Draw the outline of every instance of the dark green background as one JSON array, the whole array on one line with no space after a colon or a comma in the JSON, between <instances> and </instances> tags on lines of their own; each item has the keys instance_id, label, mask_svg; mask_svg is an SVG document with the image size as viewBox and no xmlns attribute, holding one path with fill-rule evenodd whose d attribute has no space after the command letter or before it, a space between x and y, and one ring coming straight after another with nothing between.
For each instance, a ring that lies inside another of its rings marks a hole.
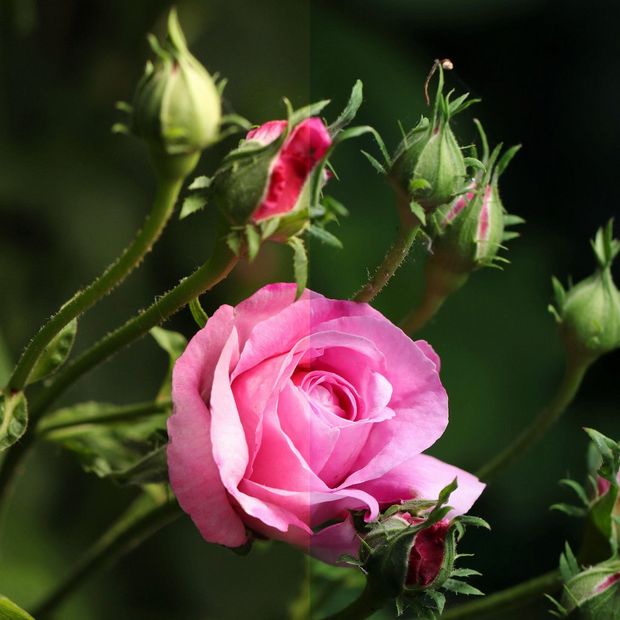
<instances>
[{"instance_id":1,"label":"dark green background","mask_svg":"<svg viewBox=\"0 0 620 620\"><path fill-rule=\"evenodd\" d=\"M507 209L527 219L522 238L510 243L510 267L477 273L423 333L442 356L444 381L450 396L451 424L431 453L473 471L519 430L550 397L562 369L562 349L546 306L550 299L549 276L584 278L594 267L587 243L597 227L618 211L618 140L620 136L620 94L618 75L620 5L603 0L314 0L191 0L178 2L181 20L196 56L211 70L228 77L226 107L258 122L283 116L282 95L297 105L330 96L334 102L326 114L335 117L356 78L364 80L366 98L358 120L375 125L392 148L398 138L397 119L410 127L423 111L422 83L434 57L451 57L456 66L448 84L484 99L471 113L483 120L491 140L524 145L500 186ZM141 143L109 133L118 117L113 102L130 98L147 54L144 33L161 30L168 2L149 0L0 0L0 344L15 358L35 328L78 287L87 283L125 246L147 212L154 179ZM203 542L187 518L159 534L109 572L93 579L57 616L67 620L283 618L300 585L304 561L296 551L277 544L242 558ZM569 496L555 484L560 477L584 475L585 424L618 437L618 354L611 355L595 364L569 414L526 459L494 482L473 510L491 522L493 533L471 533L462 548L477 555L468 563L485 573L475 584L488 593L554 567L565 538L578 545L579 524L547 508ZM43 446L28 463L4 520L0 543L0 591L28 607L51 585L131 498L133 492L83 474L70 457ZM337 232L345 243L345 251L311 245L311 287L330 296L347 297L359 286L390 243L397 222L390 191L358 152L374 148L370 141L343 145L334 161L341 180L330 182L329 191L351 210ZM80 321L79 350L175 283L208 256L213 239L209 216L173 222L161 243L130 281ZM125 404L152 396L166 367L165 355L147 338L80 381L63 402L96 398ZM292 278L289 257L284 248L266 248L252 268L243 267L203 300L208 310L242 299L265 282ZM420 295L423 249L419 246L376 305L396 321ZM471 115L464 114L455 125L462 142L472 139ZM186 310L170 324L190 336L194 328ZM204 155L200 171L212 171L225 148Z\"/></svg>"}]
</instances>

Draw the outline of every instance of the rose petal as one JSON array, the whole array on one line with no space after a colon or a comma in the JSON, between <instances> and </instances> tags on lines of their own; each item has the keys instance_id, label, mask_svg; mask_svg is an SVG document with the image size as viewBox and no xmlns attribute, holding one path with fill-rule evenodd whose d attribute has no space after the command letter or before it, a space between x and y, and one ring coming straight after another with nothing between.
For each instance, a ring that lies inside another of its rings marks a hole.
<instances>
[{"instance_id":1,"label":"rose petal","mask_svg":"<svg viewBox=\"0 0 620 620\"><path fill-rule=\"evenodd\" d=\"M210 319L206 327L197 333L175 364L173 375L173 392L174 412L167 422L169 440L167 455L170 481L180 505L190 516L206 540L232 547L241 546L246 540L245 527L230 503L213 457L210 429L210 413L200 393L205 389L209 390L214 376L203 371L215 367L215 361L232 328L232 307L222 306Z\"/></svg>"},{"instance_id":2,"label":"rose petal","mask_svg":"<svg viewBox=\"0 0 620 620\"><path fill-rule=\"evenodd\" d=\"M448 503L453 509L450 516L467 513L483 491L486 485L473 475L459 468L446 463L429 455L419 454L402 463L375 480L370 480L357 486L371 495L383 506L396 503L410 499L436 499L443 488L457 478L458 488L451 495Z\"/></svg>"}]
</instances>

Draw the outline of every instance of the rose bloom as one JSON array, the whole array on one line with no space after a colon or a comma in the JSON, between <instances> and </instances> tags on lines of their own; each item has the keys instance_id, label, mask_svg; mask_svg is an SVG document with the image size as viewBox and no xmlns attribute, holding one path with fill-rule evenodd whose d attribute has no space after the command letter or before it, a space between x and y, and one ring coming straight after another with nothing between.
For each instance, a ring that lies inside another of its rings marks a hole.
<instances>
[{"instance_id":1,"label":"rose bloom","mask_svg":"<svg viewBox=\"0 0 620 620\"><path fill-rule=\"evenodd\" d=\"M368 304L328 299L309 290L296 302L294 283L268 285L237 306L222 305L190 342L174 367L172 396L174 411L168 422L168 466L173 491L206 540L231 547L241 546L255 535L287 541L328 562L336 563L343 553L358 554L360 543L349 511L363 511L368 522L375 519L383 507L412 498L436 499L440 490L457 477L459 487L451 496L452 515L466 513L485 487L473 475L421 453L440 437L448 423L448 401L439 377L439 358L425 341L413 341Z\"/></svg>"},{"instance_id":2,"label":"rose bloom","mask_svg":"<svg viewBox=\"0 0 620 620\"><path fill-rule=\"evenodd\" d=\"M311 117L299 123L285 140L270 168L269 177L265 193L260 203L252 215L252 220L256 223L272 217L289 213L297 203L305 183L314 168L327 152L331 144L331 138L322 120L316 117ZM262 145L270 144L280 136L287 126L287 120L277 120L268 122L248 132L245 140L257 142Z\"/></svg>"}]
</instances>

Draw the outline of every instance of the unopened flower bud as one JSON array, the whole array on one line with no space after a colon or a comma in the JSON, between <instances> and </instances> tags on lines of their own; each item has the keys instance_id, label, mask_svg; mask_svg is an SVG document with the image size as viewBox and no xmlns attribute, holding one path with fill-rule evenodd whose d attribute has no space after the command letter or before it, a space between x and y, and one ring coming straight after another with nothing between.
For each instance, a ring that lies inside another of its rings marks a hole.
<instances>
[{"instance_id":1,"label":"unopened flower bud","mask_svg":"<svg viewBox=\"0 0 620 620\"><path fill-rule=\"evenodd\" d=\"M466 190L449 204L439 208L431 220L429 231L433 238L431 252L426 265L427 300L435 299L438 303L463 285L471 272L485 266L497 266L501 262L509 262L504 258L497 255L504 241L516 237L518 233L505 230L507 226L523 222L521 218L507 214L501 201L498 186L498 179L519 147L512 147L498 160L501 144L489 156L486 138L478 123L483 139L484 149L483 161L485 168L470 183Z\"/></svg>"},{"instance_id":2,"label":"unopened flower bud","mask_svg":"<svg viewBox=\"0 0 620 620\"><path fill-rule=\"evenodd\" d=\"M583 620L597 620L617 618L620 607L620 561L612 560L590 567L569 579L564 585L564 592L561 602L564 614L572 618Z\"/></svg>"},{"instance_id":3,"label":"unopened flower bud","mask_svg":"<svg viewBox=\"0 0 620 620\"><path fill-rule=\"evenodd\" d=\"M331 146L331 138L324 123L318 118L312 117L303 120L291 128L286 120L271 121L249 132L238 148L226 157L220 168L204 187L202 193L204 202L212 200L232 226L240 227L250 224L258 226L267 231L266 236L286 239L298 233L309 224L309 187L312 174Z\"/></svg>"},{"instance_id":4,"label":"unopened flower bud","mask_svg":"<svg viewBox=\"0 0 620 620\"><path fill-rule=\"evenodd\" d=\"M613 239L612 220L606 227L599 229L592 244L598 265L597 272L566 291L557 280L553 281L557 306L551 308L560 326L562 336L569 352L577 357L592 361L602 355L620 347L620 293L614 283L611 272L611 267L613 260L620 250L620 241Z\"/></svg>"},{"instance_id":5,"label":"unopened flower bud","mask_svg":"<svg viewBox=\"0 0 620 620\"><path fill-rule=\"evenodd\" d=\"M381 583L381 588L395 597L406 591L416 591L439 588L452 572L454 560L454 539L450 532L450 520L443 519L427 527L418 527L425 522L423 518L415 517L403 511L383 520L365 537L366 549L370 550L367 568L370 579ZM384 560L389 556L389 561Z\"/></svg>"},{"instance_id":6,"label":"unopened flower bud","mask_svg":"<svg viewBox=\"0 0 620 620\"><path fill-rule=\"evenodd\" d=\"M415 203L419 204L428 213L441 205L451 202L464 187L467 175L467 164L474 163L472 159L464 159L459 145L450 127L450 121L453 116L471 105L474 101L466 101L466 95L452 102L448 97L443 95L443 70L439 66L439 84L431 119L423 117L415 128L405 135L394 156L390 175L397 187Z\"/></svg>"},{"instance_id":7,"label":"unopened flower bud","mask_svg":"<svg viewBox=\"0 0 620 620\"><path fill-rule=\"evenodd\" d=\"M221 116L220 95L213 79L204 67L190 52L174 9L169 13L167 37L163 44L159 45L154 37L150 36L149 41L157 57L154 63L148 62L145 73L137 87L132 107L131 130L147 141L157 160L172 156L194 155L218 139Z\"/></svg>"}]
</instances>

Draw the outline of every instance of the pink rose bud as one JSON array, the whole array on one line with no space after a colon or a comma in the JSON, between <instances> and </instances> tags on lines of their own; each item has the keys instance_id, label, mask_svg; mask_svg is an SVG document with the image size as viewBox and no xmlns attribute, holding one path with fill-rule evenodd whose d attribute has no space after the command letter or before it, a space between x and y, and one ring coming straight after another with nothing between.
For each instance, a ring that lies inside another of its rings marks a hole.
<instances>
[{"instance_id":1,"label":"pink rose bud","mask_svg":"<svg viewBox=\"0 0 620 620\"><path fill-rule=\"evenodd\" d=\"M358 514L369 523L378 518L381 508L413 498L437 498L446 485L458 478L458 487L450 497L451 515L465 514L485 487L475 476L422 453L440 437L448 422L447 396L439 376L439 357L425 341L413 341L370 305L326 298L307 289L297 301L295 284L274 284L264 287L236 307L222 305L190 342L175 364L172 382L173 415L168 420L169 445L167 450L170 482L179 502L207 541L231 547L243 546L257 536L286 541L329 563L340 563L342 554L360 555L360 538L355 526ZM420 549L420 558L429 559L428 544Z\"/></svg>"},{"instance_id":2,"label":"pink rose bud","mask_svg":"<svg viewBox=\"0 0 620 620\"><path fill-rule=\"evenodd\" d=\"M565 578L561 604L556 603L560 617L567 616L581 620L600 620L607 619L612 620L618 618L618 611L620 607L620 562L616 560L610 560L587 568L569 578Z\"/></svg>"},{"instance_id":3,"label":"pink rose bud","mask_svg":"<svg viewBox=\"0 0 620 620\"><path fill-rule=\"evenodd\" d=\"M409 556L409 565L405 585L425 587L433 583L439 574L446 557L446 537L450 523L446 518L419 532L416 537ZM413 524L417 520L412 520Z\"/></svg>"},{"instance_id":4,"label":"pink rose bud","mask_svg":"<svg viewBox=\"0 0 620 620\"><path fill-rule=\"evenodd\" d=\"M465 283L472 272L484 266L495 266L500 262L507 262L505 258L498 257L498 252L506 240L518 236L516 232L505 232L505 226L522 222L520 218L507 215L500 198L498 187L499 177L516 152L517 147L508 150L496 165L500 147L498 147L489 155L484 136L485 152L483 158L485 170L480 172L469 184L464 192L450 203L438 209L431 222L430 233L433 238L431 252L426 267L427 295L444 298L456 290Z\"/></svg>"},{"instance_id":5,"label":"pink rose bud","mask_svg":"<svg viewBox=\"0 0 620 620\"><path fill-rule=\"evenodd\" d=\"M615 258L620 251L620 241L613 238L613 219L606 226L598 230L592 245L597 262L597 270L592 276L565 290L557 280L553 279L556 305L550 308L560 326L560 330L566 347L570 354L587 361L592 361L604 354L620 347L620 294L612 278L611 267Z\"/></svg>"},{"instance_id":6,"label":"pink rose bud","mask_svg":"<svg viewBox=\"0 0 620 620\"><path fill-rule=\"evenodd\" d=\"M283 120L271 121L250 131L241 145L226 158L207 189L207 196L214 201L230 222L235 225L243 225L247 223L262 224L274 218L281 218L282 224L280 232L286 228L288 236L298 232L307 224L309 216L308 182L313 171L326 154L331 144L331 138L324 123L318 118L312 117L301 121L289 131L288 122Z\"/></svg>"}]
</instances>

